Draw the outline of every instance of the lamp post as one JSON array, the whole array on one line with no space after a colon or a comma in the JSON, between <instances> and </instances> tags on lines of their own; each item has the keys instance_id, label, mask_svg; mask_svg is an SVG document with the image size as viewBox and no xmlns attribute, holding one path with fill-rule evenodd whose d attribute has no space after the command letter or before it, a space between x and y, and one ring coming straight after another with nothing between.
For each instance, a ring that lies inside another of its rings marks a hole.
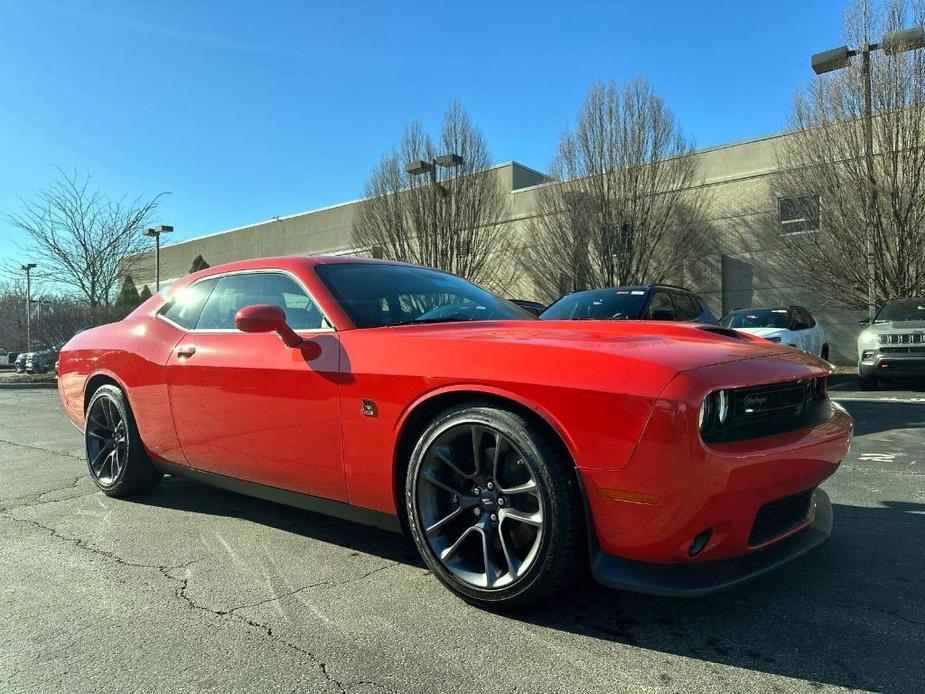
<instances>
[{"instance_id":1,"label":"lamp post","mask_svg":"<svg viewBox=\"0 0 925 694\"><path fill-rule=\"evenodd\" d=\"M27 347L26 351L31 352L31 271L37 266L36 263L28 263L22 265L21 268L26 274L26 281L27 285L26 290L27 295L26 300Z\"/></svg>"},{"instance_id":2,"label":"lamp post","mask_svg":"<svg viewBox=\"0 0 925 694\"><path fill-rule=\"evenodd\" d=\"M438 205L438 195L445 198L448 192L437 178L437 167L455 168L460 166L465 162L460 155L453 153L443 155L438 156L429 161L425 160L419 160L408 163L405 168L406 172L414 176L429 174L431 184L434 190L433 207L435 225L436 224ZM438 267L438 235L436 227L432 230L431 249L431 267Z\"/></svg>"},{"instance_id":3,"label":"lamp post","mask_svg":"<svg viewBox=\"0 0 925 694\"><path fill-rule=\"evenodd\" d=\"M168 225L161 225L155 228L148 228L143 231L144 236L154 237L155 241L155 263L156 285L156 293L160 288L160 261L159 257L160 241L160 234L172 232L174 228Z\"/></svg>"},{"instance_id":4,"label":"lamp post","mask_svg":"<svg viewBox=\"0 0 925 694\"><path fill-rule=\"evenodd\" d=\"M870 55L873 51L880 50L889 55L925 47L925 30L921 26L885 35L879 43L869 43L854 49L844 46L815 54L811 58L812 69L818 75L850 66L852 57L861 55L862 89L862 120L866 176L867 180L865 206L866 258L868 282L868 303L869 321L873 323L876 313L876 276L874 260L874 237L876 230L874 220L877 204L877 193L874 169Z\"/></svg>"}]
</instances>

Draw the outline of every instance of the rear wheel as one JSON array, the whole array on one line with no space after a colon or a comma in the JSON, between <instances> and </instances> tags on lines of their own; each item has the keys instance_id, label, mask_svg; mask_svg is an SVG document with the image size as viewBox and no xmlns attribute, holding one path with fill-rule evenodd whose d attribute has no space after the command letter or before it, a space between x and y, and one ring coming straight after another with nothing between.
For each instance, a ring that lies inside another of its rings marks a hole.
<instances>
[{"instance_id":1,"label":"rear wheel","mask_svg":"<svg viewBox=\"0 0 925 694\"><path fill-rule=\"evenodd\" d=\"M822 359L828 361L829 359L829 347L826 343L822 347L821 351L821 355L820 355Z\"/></svg>"},{"instance_id":2,"label":"rear wheel","mask_svg":"<svg viewBox=\"0 0 925 694\"><path fill-rule=\"evenodd\" d=\"M506 410L472 403L452 408L436 418L426 430L411 456L406 482L406 502L411 533L424 561L436 576L457 595L477 606L498 609L522 607L551 597L582 571L580 498L575 481L556 441L519 415Z\"/></svg>"},{"instance_id":3,"label":"rear wheel","mask_svg":"<svg viewBox=\"0 0 925 694\"><path fill-rule=\"evenodd\" d=\"M87 407L85 419L85 442L88 465L91 476L99 488L109 496L118 497L147 492L154 488L163 476L154 466L144 450L133 415L123 392L114 385L103 385L94 392Z\"/></svg>"}]
</instances>

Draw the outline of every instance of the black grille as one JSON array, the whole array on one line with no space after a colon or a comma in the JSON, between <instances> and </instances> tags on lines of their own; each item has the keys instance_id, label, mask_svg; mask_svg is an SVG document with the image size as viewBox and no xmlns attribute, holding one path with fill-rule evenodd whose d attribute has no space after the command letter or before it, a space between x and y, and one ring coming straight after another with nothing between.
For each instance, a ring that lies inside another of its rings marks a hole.
<instances>
[{"instance_id":1,"label":"black grille","mask_svg":"<svg viewBox=\"0 0 925 694\"><path fill-rule=\"evenodd\" d=\"M925 346L911 346L909 347L883 347L880 349L881 353L892 354L900 353L909 354L925 354Z\"/></svg>"},{"instance_id":2,"label":"black grille","mask_svg":"<svg viewBox=\"0 0 925 694\"><path fill-rule=\"evenodd\" d=\"M815 488L811 488L793 495L775 500L764 505L759 509L752 527L748 542L750 546L760 545L782 535L806 522L809 514Z\"/></svg>"},{"instance_id":3,"label":"black grille","mask_svg":"<svg viewBox=\"0 0 925 694\"><path fill-rule=\"evenodd\" d=\"M704 441L714 443L737 441L782 433L817 424L827 420L833 413L826 392L826 376L790 382L755 386L728 390L730 413L727 421L723 424L716 423L701 435Z\"/></svg>"}]
</instances>

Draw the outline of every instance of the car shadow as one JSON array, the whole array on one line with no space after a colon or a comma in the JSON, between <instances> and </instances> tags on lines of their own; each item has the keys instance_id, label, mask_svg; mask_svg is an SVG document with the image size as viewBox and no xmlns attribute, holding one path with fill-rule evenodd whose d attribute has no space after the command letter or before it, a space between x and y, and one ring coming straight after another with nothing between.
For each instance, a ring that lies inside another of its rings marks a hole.
<instances>
[{"instance_id":1,"label":"car shadow","mask_svg":"<svg viewBox=\"0 0 925 694\"><path fill-rule=\"evenodd\" d=\"M925 504L890 502L876 509L835 504L835 533L829 543L773 573L735 589L704 598L690 599L664 598L605 589L585 575L566 594L539 608L508 614L508 618L590 638L818 683L896 693L918 691L925 678L925 600ZM403 536L208 487L179 478L168 477L154 492L138 499L140 503L192 512L238 518L394 561L424 567L411 541Z\"/></svg>"}]
</instances>

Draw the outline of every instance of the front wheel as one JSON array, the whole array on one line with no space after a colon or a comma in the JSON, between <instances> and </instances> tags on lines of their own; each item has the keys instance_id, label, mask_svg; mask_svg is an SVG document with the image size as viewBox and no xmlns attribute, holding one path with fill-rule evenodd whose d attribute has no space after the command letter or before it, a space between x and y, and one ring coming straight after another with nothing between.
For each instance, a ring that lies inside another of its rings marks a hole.
<instances>
[{"instance_id":1,"label":"front wheel","mask_svg":"<svg viewBox=\"0 0 925 694\"><path fill-rule=\"evenodd\" d=\"M582 518L579 493L569 460L556 440L514 412L470 402L442 413L428 426L411 455L406 481L406 499L409 527L422 558L434 574L457 595L480 608L503 609L522 607L547 599L565 587L582 569Z\"/></svg>"},{"instance_id":2,"label":"front wheel","mask_svg":"<svg viewBox=\"0 0 925 694\"><path fill-rule=\"evenodd\" d=\"M159 483L163 475L154 466L145 451L130 408L124 393L114 385L103 385L95 391L87 407L85 415L85 442L88 465L91 476L99 488L108 496L119 497L150 491Z\"/></svg>"}]
</instances>

